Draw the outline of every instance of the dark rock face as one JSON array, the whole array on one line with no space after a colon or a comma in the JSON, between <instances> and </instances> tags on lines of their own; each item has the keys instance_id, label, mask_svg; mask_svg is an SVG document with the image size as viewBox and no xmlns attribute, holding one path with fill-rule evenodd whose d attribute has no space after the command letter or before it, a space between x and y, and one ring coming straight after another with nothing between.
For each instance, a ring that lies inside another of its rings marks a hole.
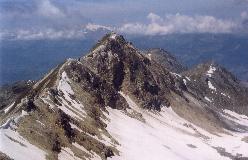
<instances>
[{"instance_id":1,"label":"dark rock face","mask_svg":"<svg viewBox=\"0 0 248 160\"><path fill-rule=\"evenodd\" d=\"M124 69L124 65L122 61L120 61L120 62L114 65L113 68L113 81L114 87L116 90L120 90L120 88L123 82L125 74Z\"/></svg>"},{"instance_id":2,"label":"dark rock face","mask_svg":"<svg viewBox=\"0 0 248 160\"><path fill-rule=\"evenodd\" d=\"M34 101L33 97L28 97L27 99L26 108L27 112L29 112L35 109L36 107L34 103Z\"/></svg>"},{"instance_id":3,"label":"dark rock face","mask_svg":"<svg viewBox=\"0 0 248 160\"><path fill-rule=\"evenodd\" d=\"M59 111L59 118L57 123L64 129L65 133L65 134L71 142L72 140L73 142L74 136L75 138L75 133L73 129L71 127L70 123L69 123L71 120L69 116L60 110Z\"/></svg>"},{"instance_id":4,"label":"dark rock face","mask_svg":"<svg viewBox=\"0 0 248 160\"><path fill-rule=\"evenodd\" d=\"M186 70L186 67L181 64L173 55L166 51L162 49L158 48L154 49L151 49L145 52L150 58L156 61L164 67L168 69L169 71L177 73L180 73Z\"/></svg>"},{"instance_id":5,"label":"dark rock face","mask_svg":"<svg viewBox=\"0 0 248 160\"><path fill-rule=\"evenodd\" d=\"M61 144L59 138L58 134L57 136L56 134L54 138L53 137L52 151L59 153L61 150Z\"/></svg>"},{"instance_id":6,"label":"dark rock face","mask_svg":"<svg viewBox=\"0 0 248 160\"><path fill-rule=\"evenodd\" d=\"M105 152L105 158L106 158L114 156L114 155L113 151L109 148L107 148Z\"/></svg>"}]
</instances>

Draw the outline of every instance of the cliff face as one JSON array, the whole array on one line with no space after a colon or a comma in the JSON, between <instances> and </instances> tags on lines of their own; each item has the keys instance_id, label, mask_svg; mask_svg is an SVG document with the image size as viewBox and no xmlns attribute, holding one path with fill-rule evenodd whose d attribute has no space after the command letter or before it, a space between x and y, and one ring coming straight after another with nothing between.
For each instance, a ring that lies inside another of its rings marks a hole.
<instances>
[{"instance_id":1,"label":"cliff face","mask_svg":"<svg viewBox=\"0 0 248 160\"><path fill-rule=\"evenodd\" d=\"M247 92L231 74L224 69L212 63L200 65L194 69L186 71L181 74L175 73L175 71L184 71L183 67L171 56L164 56L163 65L154 50L147 54L142 53L120 35L112 33L103 37L92 49L87 55L78 59L69 59L54 69L38 82L30 84L27 90L4 106L0 113L2 125L0 129L1 137L3 143L0 147L1 155L16 159L107 159L111 157L115 159L163 159L167 157L171 159L198 159L210 156L210 159L233 159L248 156L246 149L248 145L246 141L248 135L247 114Z\"/></svg>"}]
</instances>

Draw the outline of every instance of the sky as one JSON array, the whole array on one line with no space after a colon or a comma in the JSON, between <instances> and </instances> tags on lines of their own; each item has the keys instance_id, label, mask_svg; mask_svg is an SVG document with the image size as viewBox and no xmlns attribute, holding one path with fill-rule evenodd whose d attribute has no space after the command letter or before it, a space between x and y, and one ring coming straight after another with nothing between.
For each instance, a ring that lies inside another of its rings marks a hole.
<instances>
[{"instance_id":1,"label":"sky","mask_svg":"<svg viewBox=\"0 0 248 160\"><path fill-rule=\"evenodd\" d=\"M53 39L82 37L87 30L107 29L126 34L151 35L163 35L175 33L243 33L248 31L248 0L159 0L97 0L10 0L0 0L0 38L11 37L18 39L39 39L48 38Z\"/></svg>"}]
</instances>

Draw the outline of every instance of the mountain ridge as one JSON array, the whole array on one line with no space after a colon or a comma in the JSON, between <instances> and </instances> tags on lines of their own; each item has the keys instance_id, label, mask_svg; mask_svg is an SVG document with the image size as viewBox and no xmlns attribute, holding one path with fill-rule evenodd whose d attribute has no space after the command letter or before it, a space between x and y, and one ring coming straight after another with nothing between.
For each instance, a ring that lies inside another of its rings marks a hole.
<instances>
[{"instance_id":1,"label":"mountain ridge","mask_svg":"<svg viewBox=\"0 0 248 160\"><path fill-rule=\"evenodd\" d=\"M173 65L178 66L178 63L173 63L167 68L155 58L137 49L122 36L115 33L110 33L103 37L87 55L78 59L69 59L52 70L40 80L31 85L31 89L11 102L0 111L1 123L0 131L4 146L0 145L0 151L13 159L26 159L27 155L32 159L152 159L163 159L167 157L171 159L182 159L199 158L204 159L208 154L211 159L230 159L247 158L248 154L245 150L248 146L246 139L248 135L247 117L248 113L244 112L248 107L246 97L248 91L242 88L237 80L228 72L210 63L201 65L196 69L184 71L180 74L174 72ZM228 104L231 100L230 106L220 106L220 104ZM210 95L214 95L214 99L210 99ZM28 154L31 150L33 154Z\"/></svg>"}]
</instances>

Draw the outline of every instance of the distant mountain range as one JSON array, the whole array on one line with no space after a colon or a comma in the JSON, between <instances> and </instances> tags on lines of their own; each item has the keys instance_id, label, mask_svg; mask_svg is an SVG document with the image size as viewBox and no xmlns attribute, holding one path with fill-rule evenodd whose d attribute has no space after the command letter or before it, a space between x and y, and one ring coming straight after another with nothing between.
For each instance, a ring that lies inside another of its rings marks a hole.
<instances>
[{"instance_id":1,"label":"distant mountain range","mask_svg":"<svg viewBox=\"0 0 248 160\"><path fill-rule=\"evenodd\" d=\"M172 35L158 36L127 36L128 39L133 42L136 46L142 50L146 50L152 48L161 48L171 53L176 56L178 60L184 64L189 68L199 63L208 61L209 60L213 60L222 65L232 72L240 79L247 81L248 79L248 35L218 34L170 34ZM107 30L102 30L98 31L89 31L86 37L82 39L47 40L5 40L1 41L0 58L1 56L0 65L0 84L12 83L20 80L37 79L44 75L47 71L63 61L66 58L71 57L75 58L88 53L93 44L96 43L99 38L107 32Z\"/></svg>"}]
</instances>

